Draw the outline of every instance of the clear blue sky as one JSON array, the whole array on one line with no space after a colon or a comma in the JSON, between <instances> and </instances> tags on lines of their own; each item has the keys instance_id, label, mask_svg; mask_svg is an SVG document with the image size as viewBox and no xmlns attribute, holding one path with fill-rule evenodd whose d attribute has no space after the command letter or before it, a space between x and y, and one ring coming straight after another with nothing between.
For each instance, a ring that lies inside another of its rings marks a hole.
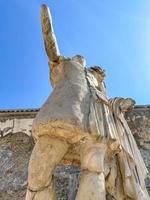
<instances>
[{"instance_id":1,"label":"clear blue sky","mask_svg":"<svg viewBox=\"0 0 150 200\"><path fill-rule=\"evenodd\" d=\"M101 65L107 72L106 82L108 94L111 97L119 96L126 97L131 97L135 99L138 104L150 104L150 13L150 0L128 0L124 1L116 0L115 1L109 0L53 0L49 1L33 0L0 0L0 91L0 109L21 108L36 108L41 106L51 92L51 86L49 82L49 73L47 61L48 61L45 51L41 31L39 8L42 3L47 3L51 10L55 31L61 52L64 56L71 56L77 54L81 54L86 57L88 66L97 65Z\"/></svg>"}]
</instances>

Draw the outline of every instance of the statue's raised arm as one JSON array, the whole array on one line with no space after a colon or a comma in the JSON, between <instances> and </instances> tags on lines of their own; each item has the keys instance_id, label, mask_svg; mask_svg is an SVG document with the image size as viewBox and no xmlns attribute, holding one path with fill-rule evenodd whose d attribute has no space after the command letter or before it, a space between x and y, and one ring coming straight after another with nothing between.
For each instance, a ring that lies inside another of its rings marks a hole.
<instances>
[{"instance_id":1,"label":"statue's raised arm","mask_svg":"<svg viewBox=\"0 0 150 200\"><path fill-rule=\"evenodd\" d=\"M58 47L56 38L54 32L52 23L52 19L49 8L44 4L41 7L41 20L43 36L45 45L45 49L50 62L57 62L59 58L60 54L59 49Z\"/></svg>"}]
</instances>

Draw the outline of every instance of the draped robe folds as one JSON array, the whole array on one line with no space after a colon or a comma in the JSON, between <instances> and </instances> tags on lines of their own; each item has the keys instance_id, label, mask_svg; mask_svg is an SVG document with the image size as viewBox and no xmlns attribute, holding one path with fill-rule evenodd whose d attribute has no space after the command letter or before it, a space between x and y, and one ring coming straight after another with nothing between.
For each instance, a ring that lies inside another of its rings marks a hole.
<instances>
[{"instance_id":1,"label":"draped robe folds","mask_svg":"<svg viewBox=\"0 0 150 200\"><path fill-rule=\"evenodd\" d=\"M107 161L108 167L109 165L110 170L106 177L106 186L107 194L111 196L111 199L122 200L126 199L139 200L150 200L149 196L145 187L145 179L148 173L141 155L133 136L129 127L124 117L124 113L120 111L119 103L121 98L115 98L108 101L106 95L105 86L103 82L99 83L99 89L98 89L98 84L96 79L87 71L87 77L91 92L92 96L90 107L89 122L90 130L91 134L97 133L97 135L100 139L105 138L116 141L120 144L120 151L114 153L113 157Z\"/></svg>"},{"instance_id":2,"label":"draped robe folds","mask_svg":"<svg viewBox=\"0 0 150 200\"><path fill-rule=\"evenodd\" d=\"M142 157L130 129L124 117L124 113L122 112L120 107L119 104L123 99L124 98L115 98L109 100L110 104L112 110L115 123L118 134L118 139L121 145L122 149L122 151L117 154L116 158L118 162L121 174L124 192L126 196L130 197L131 199L140 200L149 200L150 198L145 187L145 181L144 181L146 177L148 172L146 168Z\"/></svg>"}]
</instances>

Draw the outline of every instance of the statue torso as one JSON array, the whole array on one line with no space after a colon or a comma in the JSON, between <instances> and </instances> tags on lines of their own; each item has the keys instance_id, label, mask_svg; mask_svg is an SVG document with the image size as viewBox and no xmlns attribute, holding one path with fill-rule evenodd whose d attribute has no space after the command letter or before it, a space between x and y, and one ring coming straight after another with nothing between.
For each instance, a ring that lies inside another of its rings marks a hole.
<instances>
[{"instance_id":1,"label":"statue torso","mask_svg":"<svg viewBox=\"0 0 150 200\"><path fill-rule=\"evenodd\" d=\"M106 105L108 101L104 90L100 91L97 87L98 82L90 71L85 69L81 65L76 62L71 60L67 60L62 63L58 68L59 69L55 68L55 72L52 71L51 78L55 84L54 90L40 110L35 119L33 123L33 135L37 136L45 134L49 134L55 136L69 138L73 138L74 141L79 140L86 135L98 136L115 138L114 131L112 133L109 123L111 117L108 106ZM106 130L106 124L108 127ZM54 75L57 74L57 76Z\"/></svg>"},{"instance_id":2,"label":"statue torso","mask_svg":"<svg viewBox=\"0 0 150 200\"><path fill-rule=\"evenodd\" d=\"M87 131L88 122L88 118L90 99L90 94L85 73L85 69L79 64L76 62L71 60L67 61L69 60L63 62L60 66L56 66L62 68L61 75L60 79L57 76L58 82L53 91L44 104L37 115L34 121L33 125L33 129L40 124L52 123L57 121L65 123L71 124L82 129L82 130ZM50 78L54 79L54 76Z\"/></svg>"}]
</instances>

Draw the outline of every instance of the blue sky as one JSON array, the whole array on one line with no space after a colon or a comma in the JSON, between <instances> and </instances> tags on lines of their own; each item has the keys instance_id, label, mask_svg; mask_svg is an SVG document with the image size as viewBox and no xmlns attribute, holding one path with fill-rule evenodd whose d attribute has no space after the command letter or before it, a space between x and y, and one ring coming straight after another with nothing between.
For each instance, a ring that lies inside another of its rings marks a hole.
<instances>
[{"instance_id":1,"label":"blue sky","mask_svg":"<svg viewBox=\"0 0 150 200\"><path fill-rule=\"evenodd\" d=\"M107 74L106 80L107 90L109 97L121 96L134 98L138 104L150 104L150 22L150 0L128 0L124 1L116 0L115 1L109 0L53 0L49 1L33 0L8 0L10 1L0 0L0 91L0 109L21 108L36 108L42 105L52 90L49 80L48 60L45 51L41 31L40 16L39 11L41 3L46 3L50 7L53 18L54 28L62 55L68 56L72 56L76 54L81 54L86 57L88 66L99 65L105 69Z\"/></svg>"}]
</instances>

